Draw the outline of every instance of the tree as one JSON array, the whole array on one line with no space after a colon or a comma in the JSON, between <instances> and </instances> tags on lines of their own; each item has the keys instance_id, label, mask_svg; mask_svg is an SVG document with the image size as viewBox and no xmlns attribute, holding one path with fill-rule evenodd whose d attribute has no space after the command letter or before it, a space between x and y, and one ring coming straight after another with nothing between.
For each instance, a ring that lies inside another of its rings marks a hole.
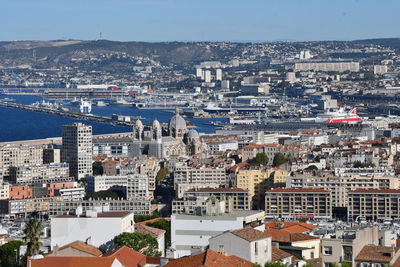
<instances>
[{"instance_id":1,"label":"tree","mask_svg":"<svg viewBox=\"0 0 400 267\"><path fill-rule=\"evenodd\" d=\"M168 220L163 219L159 219L158 221L152 223L148 223L145 225L152 227L164 230L166 231L165 238L165 246L168 247L171 245L171 222Z\"/></svg>"},{"instance_id":2,"label":"tree","mask_svg":"<svg viewBox=\"0 0 400 267\"><path fill-rule=\"evenodd\" d=\"M353 167L356 168L362 168L375 167L375 164L373 163L364 163L360 161L356 161L353 163Z\"/></svg>"},{"instance_id":3,"label":"tree","mask_svg":"<svg viewBox=\"0 0 400 267\"><path fill-rule=\"evenodd\" d=\"M89 196L86 198L97 199L117 199L121 197L115 192L111 190L101 190L103 191L98 191L93 193Z\"/></svg>"},{"instance_id":4,"label":"tree","mask_svg":"<svg viewBox=\"0 0 400 267\"><path fill-rule=\"evenodd\" d=\"M249 163L252 165L257 165L255 166L263 165L267 165L268 163L268 158L266 154L264 153L257 153L255 158Z\"/></svg>"},{"instance_id":5,"label":"tree","mask_svg":"<svg viewBox=\"0 0 400 267\"><path fill-rule=\"evenodd\" d=\"M155 238L148 234L134 233L130 233L124 232L114 238L114 243L116 248L121 248L119 247L125 246L129 247L147 256L153 256L158 257L162 255L158 250L158 243Z\"/></svg>"},{"instance_id":6,"label":"tree","mask_svg":"<svg viewBox=\"0 0 400 267\"><path fill-rule=\"evenodd\" d=\"M318 170L318 167L314 165L311 165L306 168L304 169L307 170Z\"/></svg>"},{"instance_id":7,"label":"tree","mask_svg":"<svg viewBox=\"0 0 400 267\"><path fill-rule=\"evenodd\" d=\"M103 175L104 172L103 167L101 162L94 162L92 166L93 171L93 175Z\"/></svg>"},{"instance_id":8,"label":"tree","mask_svg":"<svg viewBox=\"0 0 400 267\"><path fill-rule=\"evenodd\" d=\"M164 168L161 168L158 172L156 176L156 179L158 183L166 178L166 177L169 173L169 169L166 167L162 167Z\"/></svg>"},{"instance_id":9,"label":"tree","mask_svg":"<svg viewBox=\"0 0 400 267\"><path fill-rule=\"evenodd\" d=\"M279 152L274 155L273 164L274 167L278 167L283 164L284 164L289 161L288 160L282 153Z\"/></svg>"},{"instance_id":10,"label":"tree","mask_svg":"<svg viewBox=\"0 0 400 267\"><path fill-rule=\"evenodd\" d=\"M43 229L43 227L41 223L35 219L30 219L26 225L26 226L23 232L24 232L25 236L25 241L27 241L27 256L30 256L37 255L39 252L40 247L42 244L39 239Z\"/></svg>"},{"instance_id":11,"label":"tree","mask_svg":"<svg viewBox=\"0 0 400 267\"><path fill-rule=\"evenodd\" d=\"M16 240L7 243L1 246L0 247L0 266L3 267L9 266L11 267L18 266L18 260L19 250L21 245L24 245L24 242Z\"/></svg>"},{"instance_id":12,"label":"tree","mask_svg":"<svg viewBox=\"0 0 400 267\"><path fill-rule=\"evenodd\" d=\"M157 218L161 217L159 216L161 215L157 212L155 212L151 215L134 215L134 219L135 223L136 223L149 220Z\"/></svg>"}]
</instances>

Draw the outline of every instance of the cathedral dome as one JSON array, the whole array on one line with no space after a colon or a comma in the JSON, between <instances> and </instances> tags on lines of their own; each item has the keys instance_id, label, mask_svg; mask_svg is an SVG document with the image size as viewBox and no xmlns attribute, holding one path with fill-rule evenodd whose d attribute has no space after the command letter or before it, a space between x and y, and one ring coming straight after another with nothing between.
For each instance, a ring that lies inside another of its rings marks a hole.
<instances>
[{"instance_id":1,"label":"cathedral dome","mask_svg":"<svg viewBox=\"0 0 400 267\"><path fill-rule=\"evenodd\" d=\"M192 129L191 128L188 132L187 137L190 138L199 138L199 134L196 130Z\"/></svg>"},{"instance_id":2,"label":"cathedral dome","mask_svg":"<svg viewBox=\"0 0 400 267\"><path fill-rule=\"evenodd\" d=\"M177 130L182 129L180 130L185 130L187 129L185 120L178 114L175 114L171 119L169 123L169 128L175 129Z\"/></svg>"}]
</instances>

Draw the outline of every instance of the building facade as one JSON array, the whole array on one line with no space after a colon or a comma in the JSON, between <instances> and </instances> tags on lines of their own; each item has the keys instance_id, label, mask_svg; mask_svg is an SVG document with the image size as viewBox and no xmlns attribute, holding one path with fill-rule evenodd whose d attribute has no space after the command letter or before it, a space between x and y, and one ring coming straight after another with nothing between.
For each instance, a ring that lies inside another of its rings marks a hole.
<instances>
[{"instance_id":1,"label":"building facade","mask_svg":"<svg viewBox=\"0 0 400 267\"><path fill-rule=\"evenodd\" d=\"M62 133L62 149L61 158L63 162L67 162L70 167L70 175L78 180L88 176L92 175L92 127L81 123L73 123L75 124L67 125L63 126Z\"/></svg>"},{"instance_id":2,"label":"building facade","mask_svg":"<svg viewBox=\"0 0 400 267\"><path fill-rule=\"evenodd\" d=\"M9 168L9 179L12 183L19 184L44 183L47 183L61 181L70 181L69 170L69 165L65 163L52 163L50 164L37 165L25 166L13 166Z\"/></svg>"},{"instance_id":3,"label":"building facade","mask_svg":"<svg viewBox=\"0 0 400 267\"><path fill-rule=\"evenodd\" d=\"M356 189L348 193L349 198L348 215L348 219L355 220L360 217L365 219L374 221L388 219L398 219L400 216L400 189L387 189L383 190L375 189Z\"/></svg>"},{"instance_id":4,"label":"building facade","mask_svg":"<svg viewBox=\"0 0 400 267\"><path fill-rule=\"evenodd\" d=\"M63 246L68 244L77 240L83 241L96 247L105 246L114 239L115 236L125 232L134 232L134 216L132 212L105 212L93 210L89 210L84 213L86 214L78 213L75 215L61 215L51 218L51 248Z\"/></svg>"},{"instance_id":5,"label":"building facade","mask_svg":"<svg viewBox=\"0 0 400 267\"><path fill-rule=\"evenodd\" d=\"M266 216L277 218L330 218L332 215L331 192L329 190L308 188L300 189L277 188L269 190L265 194L265 206Z\"/></svg>"}]
</instances>

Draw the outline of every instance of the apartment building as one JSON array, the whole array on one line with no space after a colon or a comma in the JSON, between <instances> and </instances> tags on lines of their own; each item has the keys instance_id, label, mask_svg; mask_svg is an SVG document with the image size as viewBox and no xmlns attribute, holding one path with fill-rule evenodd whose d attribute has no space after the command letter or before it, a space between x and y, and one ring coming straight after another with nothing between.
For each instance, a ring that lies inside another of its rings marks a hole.
<instances>
[{"instance_id":1,"label":"apartment building","mask_svg":"<svg viewBox=\"0 0 400 267\"><path fill-rule=\"evenodd\" d=\"M11 166L9 169L9 179L12 183L19 184L46 183L62 181L70 181L71 179L69 176L69 165L65 163L54 163L48 164L25 166Z\"/></svg>"},{"instance_id":2,"label":"apartment building","mask_svg":"<svg viewBox=\"0 0 400 267\"><path fill-rule=\"evenodd\" d=\"M43 149L43 162L44 164L57 163L61 163L61 151L60 149L55 147L50 146L48 147Z\"/></svg>"},{"instance_id":3,"label":"apartment building","mask_svg":"<svg viewBox=\"0 0 400 267\"><path fill-rule=\"evenodd\" d=\"M211 153L215 153L227 151L229 150L234 151L238 149L238 141L223 141L219 142L213 142L207 143L208 148L210 152Z\"/></svg>"},{"instance_id":4,"label":"apartment building","mask_svg":"<svg viewBox=\"0 0 400 267\"><path fill-rule=\"evenodd\" d=\"M85 188L81 187L75 187L71 188L63 188L58 190L58 194L61 198L62 200L67 201L77 201L82 200L85 196Z\"/></svg>"},{"instance_id":5,"label":"apartment building","mask_svg":"<svg viewBox=\"0 0 400 267\"><path fill-rule=\"evenodd\" d=\"M132 138L128 136L121 137L117 136L108 136L104 137L103 136L99 137L93 137L93 156L101 156L106 155L110 156L129 157L132 153Z\"/></svg>"},{"instance_id":6,"label":"apartment building","mask_svg":"<svg viewBox=\"0 0 400 267\"><path fill-rule=\"evenodd\" d=\"M359 72L360 66L359 67L359 62L346 62L342 61L342 62L329 61L327 62L303 62L295 63L294 69L296 72L301 71L308 71L312 70L314 71L335 72L343 72L347 71L354 72Z\"/></svg>"},{"instance_id":7,"label":"apartment building","mask_svg":"<svg viewBox=\"0 0 400 267\"><path fill-rule=\"evenodd\" d=\"M62 131L62 143L61 158L62 162L68 162L70 169L70 175L78 180L87 176L92 175L92 126L85 125L81 123L75 123L70 125L64 125Z\"/></svg>"},{"instance_id":8,"label":"apartment building","mask_svg":"<svg viewBox=\"0 0 400 267\"><path fill-rule=\"evenodd\" d=\"M272 165L273 161L273 159L276 153L282 153L288 156L289 152L290 151L287 151L283 145L277 144L250 144L252 145L245 146L243 149L243 161L247 161L252 159L256 157L256 155L260 153L264 153L267 155L268 159L268 165ZM292 154L294 153L289 153Z\"/></svg>"},{"instance_id":9,"label":"apartment building","mask_svg":"<svg viewBox=\"0 0 400 267\"><path fill-rule=\"evenodd\" d=\"M358 218L364 218L367 220L372 220L397 219L400 217L400 189L356 189L348 193L349 199L348 211L348 215L349 219L355 220Z\"/></svg>"},{"instance_id":10,"label":"apartment building","mask_svg":"<svg viewBox=\"0 0 400 267\"><path fill-rule=\"evenodd\" d=\"M249 193L247 190L239 188L201 188L199 189L190 190L184 193L184 198L192 198L203 197L208 198L213 196L219 200L228 199L232 199L233 209L236 210L251 210L251 205L250 207L251 202L249 197Z\"/></svg>"},{"instance_id":11,"label":"apartment building","mask_svg":"<svg viewBox=\"0 0 400 267\"><path fill-rule=\"evenodd\" d=\"M249 194L249 197L252 201L253 207L263 207L264 203L265 191L273 187L277 183L283 183L286 181L286 177L290 174L284 170L276 168L271 168L267 169L240 169L236 176L236 187L243 189L248 190Z\"/></svg>"},{"instance_id":12,"label":"apartment building","mask_svg":"<svg viewBox=\"0 0 400 267\"><path fill-rule=\"evenodd\" d=\"M221 234L225 231L236 229L241 229L247 226L254 225L260 225L265 216L263 211L257 211L253 210L226 212L224 203L209 201L205 213L201 215L193 215L173 214L171 217L171 250L167 252L167 257L178 258L199 253L206 250L209 244L209 239L214 236Z\"/></svg>"},{"instance_id":13,"label":"apartment building","mask_svg":"<svg viewBox=\"0 0 400 267\"><path fill-rule=\"evenodd\" d=\"M0 147L0 167L3 171L3 176L9 176L9 168L12 166L37 165L43 164L43 146L33 145L32 146L28 145L12 146L7 145L7 146Z\"/></svg>"},{"instance_id":14,"label":"apartment building","mask_svg":"<svg viewBox=\"0 0 400 267\"><path fill-rule=\"evenodd\" d=\"M327 267L335 263L349 263L355 266L354 262L355 258L363 248L364 246L369 245L379 245L379 234L377 225L373 227L369 226L367 227L362 227L348 228L337 230L329 236L321 238L321 256L323 265Z\"/></svg>"},{"instance_id":15,"label":"apartment building","mask_svg":"<svg viewBox=\"0 0 400 267\"><path fill-rule=\"evenodd\" d=\"M261 265L261 266L268 262L272 261L272 250L271 237L263 232L250 227L247 227L242 229L227 231L219 235L210 238L209 241L211 250L218 251L228 256L235 256L240 257L254 263Z\"/></svg>"},{"instance_id":16,"label":"apartment building","mask_svg":"<svg viewBox=\"0 0 400 267\"><path fill-rule=\"evenodd\" d=\"M182 184L203 183L217 183L221 185L226 185L228 181L227 179L226 168L216 167L198 166L194 167L190 166L183 166L179 167L176 167L174 173L173 172L174 178L174 184L176 189L177 184Z\"/></svg>"},{"instance_id":17,"label":"apartment building","mask_svg":"<svg viewBox=\"0 0 400 267\"><path fill-rule=\"evenodd\" d=\"M47 210L48 214L52 216L56 215L67 214L75 211L77 207L82 207L83 211L89 210L99 206L103 207L108 206L110 211L130 211L137 215L148 215L152 213L153 209L150 200L124 200L122 199L118 200L114 199L104 200L92 200L66 201L56 197L53 201L49 201L49 205Z\"/></svg>"},{"instance_id":18,"label":"apartment building","mask_svg":"<svg viewBox=\"0 0 400 267\"><path fill-rule=\"evenodd\" d=\"M24 217L34 212L37 212L41 214L49 214L50 207L50 203L57 200L61 201L61 197L39 197L37 198L13 199L0 200L0 214L5 215L9 215L14 218Z\"/></svg>"},{"instance_id":19,"label":"apartment building","mask_svg":"<svg viewBox=\"0 0 400 267\"><path fill-rule=\"evenodd\" d=\"M148 187L148 177L145 175L136 174L132 175L129 175L127 179L126 196L128 200L140 200L151 199L152 197L149 192Z\"/></svg>"},{"instance_id":20,"label":"apartment building","mask_svg":"<svg viewBox=\"0 0 400 267\"><path fill-rule=\"evenodd\" d=\"M126 175L120 175L112 176L106 175L103 175L99 176L91 176L87 178L87 190L89 194L100 191L108 190L112 188L115 189L125 191L127 186L128 176Z\"/></svg>"},{"instance_id":21,"label":"apartment building","mask_svg":"<svg viewBox=\"0 0 400 267\"><path fill-rule=\"evenodd\" d=\"M3 199L7 199L9 198L9 194L10 186L8 183L3 183L1 184L0 185L0 200Z\"/></svg>"},{"instance_id":22,"label":"apartment building","mask_svg":"<svg viewBox=\"0 0 400 267\"><path fill-rule=\"evenodd\" d=\"M340 176L325 175L321 176L301 175L291 176L287 177L286 187L291 188L323 188L331 191L332 197L332 207L347 207L349 203L349 199L348 192L358 189L395 189L400 187L400 178L393 176L371 175L364 175L350 174L352 175Z\"/></svg>"},{"instance_id":23,"label":"apartment building","mask_svg":"<svg viewBox=\"0 0 400 267\"><path fill-rule=\"evenodd\" d=\"M207 206L207 202L213 200L225 203L225 210L229 211L238 210L251 210L250 202L247 191L237 188L219 188L213 189L209 188L207 189L199 189L203 192L195 192L194 190L191 192L186 192L183 199L175 200L172 201L172 214L190 214L199 215L205 210Z\"/></svg>"},{"instance_id":24,"label":"apartment building","mask_svg":"<svg viewBox=\"0 0 400 267\"><path fill-rule=\"evenodd\" d=\"M265 206L266 216L277 218L330 218L332 214L331 192L329 190L312 188L297 189L287 188L277 188L269 190L265 194Z\"/></svg>"},{"instance_id":25,"label":"apartment building","mask_svg":"<svg viewBox=\"0 0 400 267\"><path fill-rule=\"evenodd\" d=\"M192 190L196 190L202 188L219 188L221 185L218 183L193 183L189 184L186 183L182 184L176 184L176 190L175 188L176 198L181 199L183 198L186 191Z\"/></svg>"}]
</instances>

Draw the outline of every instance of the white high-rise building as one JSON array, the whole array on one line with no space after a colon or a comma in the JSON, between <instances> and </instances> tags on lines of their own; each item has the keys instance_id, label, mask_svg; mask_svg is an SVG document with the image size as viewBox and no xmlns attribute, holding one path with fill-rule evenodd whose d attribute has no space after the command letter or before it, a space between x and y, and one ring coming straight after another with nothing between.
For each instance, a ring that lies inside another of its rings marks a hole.
<instances>
[{"instance_id":1,"label":"white high-rise building","mask_svg":"<svg viewBox=\"0 0 400 267\"><path fill-rule=\"evenodd\" d=\"M70 175L78 179L84 178L84 177L92 175L92 126L85 125L81 123L76 123L69 125L64 125L62 131L62 154L61 152L62 161L69 163L70 169Z\"/></svg>"},{"instance_id":2,"label":"white high-rise building","mask_svg":"<svg viewBox=\"0 0 400 267\"><path fill-rule=\"evenodd\" d=\"M205 70L204 73L204 81L208 83L211 82L211 71L209 70Z\"/></svg>"},{"instance_id":3,"label":"white high-rise building","mask_svg":"<svg viewBox=\"0 0 400 267\"><path fill-rule=\"evenodd\" d=\"M295 72L287 72L286 75L286 80L290 82L291 83L295 83L296 81L296 77Z\"/></svg>"},{"instance_id":4,"label":"white high-rise building","mask_svg":"<svg viewBox=\"0 0 400 267\"><path fill-rule=\"evenodd\" d=\"M148 199L150 195L149 196L148 183L148 178L146 175L134 174L135 175L130 175L127 180L127 186L126 190L127 194L126 195L128 200L139 200Z\"/></svg>"},{"instance_id":5,"label":"white high-rise building","mask_svg":"<svg viewBox=\"0 0 400 267\"><path fill-rule=\"evenodd\" d=\"M200 68L196 68L196 77L201 78L203 77L203 70Z\"/></svg>"},{"instance_id":6,"label":"white high-rise building","mask_svg":"<svg viewBox=\"0 0 400 267\"><path fill-rule=\"evenodd\" d=\"M388 72L388 68L387 65L374 65L374 74L382 75L383 74Z\"/></svg>"},{"instance_id":7,"label":"white high-rise building","mask_svg":"<svg viewBox=\"0 0 400 267\"><path fill-rule=\"evenodd\" d=\"M221 81L222 79L222 69L216 69L216 80Z\"/></svg>"},{"instance_id":8,"label":"white high-rise building","mask_svg":"<svg viewBox=\"0 0 400 267\"><path fill-rule=\"evenodd\" d=\"M300 53L299 58L303 60L305 60L309 59L313 57L310 52L309 50L302 50Z\"/></svg>"},{"instance_id":9,"label":"white high-rise building","mask_svg":"<svg viewBox=\"0 0 400 267\"><path fill-rule=\"evenodd\" d=\"M221 84L221 88L224 89L229 89L230 87L229 80L222 80Z\"/></svg>"}]
</instances>

